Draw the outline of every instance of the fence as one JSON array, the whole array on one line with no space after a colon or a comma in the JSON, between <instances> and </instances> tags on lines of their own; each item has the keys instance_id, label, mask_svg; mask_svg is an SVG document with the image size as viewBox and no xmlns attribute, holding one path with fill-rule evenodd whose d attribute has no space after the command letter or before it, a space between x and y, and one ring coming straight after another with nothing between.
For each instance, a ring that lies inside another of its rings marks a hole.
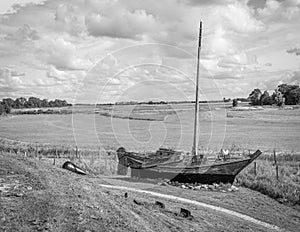
<instances>
[{"instance_id":1,"label":"fence","mask_svg":"<svg viewBox=\"0 0 300 232\"><path fill-rule=\"evenodd\" d=\"M2 139L0 142L0 152L5 153L15 154L27 158L32 158L36 159L50 162L54 165L62 166L62 165L66 160L70 160L80 167L83 168L91 173L98 174L103 174L108 175L117 173L117 167L118 161L117 156L115 151L111 150L106 150L100 147L96 150L90 149L80 149L76 146L72 148L73 147L67 146L58 146L37 144L33 144L18 142L7 140Z\"/></svg>"}]
</instances>

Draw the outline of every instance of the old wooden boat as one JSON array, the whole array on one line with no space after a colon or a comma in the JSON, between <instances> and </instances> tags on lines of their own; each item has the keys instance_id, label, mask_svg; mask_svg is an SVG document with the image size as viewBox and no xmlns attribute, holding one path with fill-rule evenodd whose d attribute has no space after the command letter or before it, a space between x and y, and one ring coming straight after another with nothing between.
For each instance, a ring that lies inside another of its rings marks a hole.
<instances>
[{"instance_id":1,"label":"old wooden boat","mask_svg":"<svg viewBox=\"0 0 300 232\"><path fill-rule=\"evenodd\" d=\"M196 162L191 161L188 165L184 161L184 159L174 160L161 159L158 157L152 161L146 158L144 160L142 155L137 159L123 149L117 151L119 162L119 170L123 170L119 174L127 175L128 167L131 167L131 176L139 178L162 179L166 179L183 183L200 183L204 184L221 183L233 183L235 176L262 153L258 150L251 154L239 157L228 157L224 159L224 157L218 159L206 165L200 157Z\"/></svg>"},{"instance_id":2,"label":"old wooden boat","mask_svg":"<svg viewBox=\"0 0 300 232\"><path fill-rule=\"evenodd\" d=\"M126 175L129 167L131 168L131 176L141 178L155 178L167 179L184 183L203 183L208 184L224 182L225 183L233 183L235 176L262 153L258 150L251 154L235 156L231 154L220 156L211 162L206 162L205 157L198 154L198 119L199 115L198 111L199 107L198 91L199 79L200 54L201 46L202 22L200 22L199 39L198 50L197 69L195 107L194 128L193 145L191 155L169 149L160 148L158 151L151 153L144 153L128 152L122 147L117 150L117 154L119 162L118 169L118 174Z\"/></svg>"}]
</instances>

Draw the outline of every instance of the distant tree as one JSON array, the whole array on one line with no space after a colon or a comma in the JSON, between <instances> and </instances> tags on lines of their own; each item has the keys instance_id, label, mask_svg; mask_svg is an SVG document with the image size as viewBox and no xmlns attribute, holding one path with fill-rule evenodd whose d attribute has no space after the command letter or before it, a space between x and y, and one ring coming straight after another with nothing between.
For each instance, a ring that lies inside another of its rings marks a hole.
<instances>
[{"instance_id":1,"label":"distant tree","mask_svg":"<svg viewBox=\"0 0 300 232\"><path fill-rule=\"evenodd\" d=\"M0 101L1 107L1 111L2 113L0 114L7 114L11 112L11 107L8 103L8 101L4 101L3 102L4 98L1 103Z\"/></svg>"},{"instance_id":2,"label":"distant tree","mask_svg":"<svg viewBox=\"0 0 300 232\"><path fill-rule=\"evenodd\" d=\"M260 100L262 95L262 93L260 89L254 89L249 95L248 99L250 100L252 105L259 105L261 104Z\"/></svg>"},{"instance_id":3,"label":"distant tree","mask_svg":"<svg viewBox=\"0 0 300 232\"><path fill-rule=\"evenodd\" d=\"M226 99L224 96L223 101L224 102L230 102L232 100L230 98Z\"/></svg>"},{"instance_id":4,"label":"distant tree","mask_svg":"<svg viewBox=\"0 0 300 232\"><path fill-rule=\"evenodd\" d=\"M2 102L0 102L0 115L4 114L5 112L4 105L3 107Z\"/></svg>"},{"instance_id":5,"label":"distant tree","mask_svg":"<svg viewBox=\"0 0 300 232\"><path fill-rule=\"evenodd\" d=\"M261 105L272 105L273 103L272 98L269 94L268 91L264 91L264 93L262 94L260 99Z\"/></svg>"},{"instance_id":6,"label":"distant tree","mask_svg":"<svg viewBox=\"0 0 300 232\"><path fill-rule=\"evenodd\" d=\"M27 101L27 99L23 97L19 97L21 98L17 98L15 101L15 108L19 109L20 108L24 108Z\"/></svg>"},{"instance_id":7,"label":"distant tree","mask_svg":"<svg viewBox=\"0 0 300 232\"><path fill-rule=\"evenodd\" d=\"M9 98L4 98L6 99L2 99L2 103L6 105L11 108L14 108L15 104L15 101L13 99Z\"/></svg>"},{"instance_id":8,"label":"distant tree","mask_svg":"<svg viewBox=\"0 0 300 232\"><path fill-rule=\"evenodd\" d=\"M24 108L32 108L51 107L59 107L70 106L73 104L69 104L67 101L63 100L56 99L53 101L49 101L46 99L41 100L41 99L34 97L29 97L28 100L26 98L22 97L21 97L14 100L10 98L6 98L1 101L0 100L1 108L1 112L4 112L9 113L11 110L11 108L17 108L15 109Z\"/></svg>"},{"instance_id":9,"label":"distant tree","mask_svg":"<svg viewBox=\"0 0 300 232\"><path fill-rule=\"evenodd\" d=\"M237 99L233 99L233 103L232 101L233 107L237 107L238 105L238 100Z\"/></svg>"},{"instance_id":10,"label":"distant tree","mask_svg":"<svg viewBox=\"0 0 300 232\"><path fill-rule=\"evenodd\" d=\"M43 99L41 105L42 103L42 107L49 107L49 103L47 99Z\"/></svg>"},{"instance_id":11,"label":"distant tree","mask_svg":"<svg viewBox=\"0 0 300 232\"><path fill-rule=\"evenodd\" d=\"M290 91L289 94L292 99L292 103L295 104L300 104L300 88L298 88L300 87L296 88Z\"/></svg>"},{"instance_id":12,"label":"distant tree","mask_svg":"<svg viewBox=\"0 0 300 232\"><path fill-rule=\"evenodd\" d=\"M278 91L282 94L285 99L285 104L288 105L293 105L298 104L298 97L297 95L299 87L298 85L294 85L282 84L277 87L277 91Z\"/></svg>"},{"instance_id":13,"label":"distant tree","mask_svg":"<svg viewBox=\"0 0 300 232\"><path fill-rule=\"evenodd\" d=\"M285 103L285 98L284 98L282 93L276 89L272 96L273 101L274 101L277 106L283 106Z\"/></svg>"},{"instance_id":14,"label":"distant tree","mask_svg":"<svg viewBox=\"0 0 300 232\"><path fill-rule=\"evenodd\" d=\"M42 102L39 98L33 97L29 97L27 102L26 105L27 108L40 108L42 106Z\"/></svg>"}]
</instances>

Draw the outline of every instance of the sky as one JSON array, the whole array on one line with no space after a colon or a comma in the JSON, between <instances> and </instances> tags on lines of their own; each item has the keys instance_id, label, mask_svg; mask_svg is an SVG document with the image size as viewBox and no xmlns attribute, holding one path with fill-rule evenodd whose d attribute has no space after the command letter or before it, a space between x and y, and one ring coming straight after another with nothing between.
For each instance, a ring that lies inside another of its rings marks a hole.
<instances>
[{"instance_id":1,"label":"sky","mask_svg":"<svg viewBox=\"0 0 300 232\"><path fill-rule=\"evenodd\" d=\"M197 51L199 27L199 21L203 21L202 40L200 59L200 100L218 100L223 98L246 97L255 88L272 92L280 83L300 84L300 0L221 0L167 0L161 1L143 0L11 0L0 2L0 98L35 97L50 99L65 99L72 103L97 103L121 101L174 100L194 100L197 59Z\"/></svg>"}]
</instances>

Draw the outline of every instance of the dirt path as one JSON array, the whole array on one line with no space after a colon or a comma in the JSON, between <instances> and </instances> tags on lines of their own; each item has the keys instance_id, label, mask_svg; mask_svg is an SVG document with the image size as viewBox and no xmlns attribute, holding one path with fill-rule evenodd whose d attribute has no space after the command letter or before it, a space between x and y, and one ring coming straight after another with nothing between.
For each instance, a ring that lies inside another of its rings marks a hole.
<instances>
[{"instance_id":1,"label":"dirt path","mask_svg":"<svg viewBox=\"0 0 300 232\"><path fill-rule=\"evenodd\" d=\"M144 183L130 183L123 180L113 180L106 178L96 178L89 176L81 176L55 166L50 165L45 162L22 158L7 154L0 154L0 228L4 231L129 231L273 231L279 229L291 231L298 231L300 215L297 211L289 211L287 207L276 205L272 201L267 209L273 211L274 215L267 216L260 213L260 208L253 209L248 212L241 207L227 205L217 198L217 193L212 193L215 197L203 193L199 199L194 199L200 195L191 192L176 188ZM180 208L185 208L191 211L193 217L185 218L179 215ZM159 208L154 204L157 200L165 203L165 209ZM239 204L235 199L242 198L237 194L232 199ZM280 211L282 220L275 220ZM128 198L124 197L124 192L128 192ZM138 187L149 190L138 189Z\"/></svg>"}]
</instances>

